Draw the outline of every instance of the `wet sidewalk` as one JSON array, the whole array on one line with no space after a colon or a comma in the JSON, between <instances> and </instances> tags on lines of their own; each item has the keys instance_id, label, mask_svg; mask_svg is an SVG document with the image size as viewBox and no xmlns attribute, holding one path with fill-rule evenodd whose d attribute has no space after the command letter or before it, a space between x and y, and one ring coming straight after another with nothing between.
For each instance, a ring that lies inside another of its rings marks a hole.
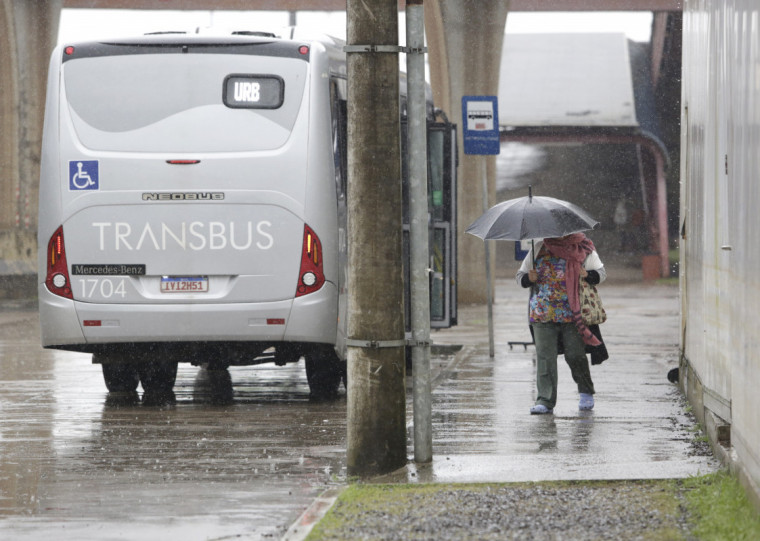
<instances>
[{"instance_id":1,"label":"wet sidewalk","mask_svg":"<svg viewBox=\"0 0 760 541\"><path fill-rule=\"evenodd\" d=\"M667 380L667 371L678 366L679 301L677 284L657 285L631 280L610 280L599 288L609 320L600 327L611 358L600 365L590 367L596 390L594 410L578 411L578 391L563 357L558 358L559 380L558 402L553 415L529 415L529 409L535 398L535 347L507 343L532 340L527 325L527 291L518 287L512 279L497 279L494 308L495 356L489 357L487 311L485 306L460 306L458 326L433 333L435 347L462 345L455 357L436 356L430 361L435 378L433 394L433 461L429 464L413 463L412 409L408 409L410 463L399 471L368 481L382 483L485 483L564 480L635 480L683 478L715 472L720 465L700 436L687 404L676 386ZM332 501L329 497L303 517L301 527L295 523L286 539L299 539L297 532L316 522Z\"/></svg>"},{"instance_id":2,"label":"wet sidewalk","mask_svg":"<svg viewBox=\"0 0 760 541\"><path fill-rule=\"evenodd\" d=\"M602 364L590 367L596 390L594 410L579 412L577 388L562 356L558 359L559 381L558 402L553 415L529 415L529 409L535 398L535 347L507 343L532 340L527 325L527 292L510 280L497 280L494 305L495 357L489 357L487 312L484 306L460 307L459 326L433 334L435 345L461 344L463 348L441 376L433 392L433 464L423 466L412 464L384 480L435 482L499 482L552 480L647 479L676 478L708 473L718 466L707 446L697 441L694 422L677 387L667 380L667 372L678 365L679 302L677 285L648 285L640 282L606 283L599 288L609 320L600 327L611 358Z\"/></svg>"}]
</instances>

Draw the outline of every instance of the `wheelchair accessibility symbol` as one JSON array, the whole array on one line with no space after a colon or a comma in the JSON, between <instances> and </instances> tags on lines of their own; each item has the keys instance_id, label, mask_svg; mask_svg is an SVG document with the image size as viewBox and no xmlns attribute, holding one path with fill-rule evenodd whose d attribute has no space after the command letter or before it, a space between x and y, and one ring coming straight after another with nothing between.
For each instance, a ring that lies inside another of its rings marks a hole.
<instances>
[{"instance_id":1,"label":"wheelchair accessibility symbol","mask_svg":"<svg viewBox=\"0 0 760 541\"><path fill-rule=\"evenodd\" d=\"M70 191L94 190L99 190L99 162L96 160L77 160L73 161L69 161L69 187Z\"/></svg>"}]
</instances>

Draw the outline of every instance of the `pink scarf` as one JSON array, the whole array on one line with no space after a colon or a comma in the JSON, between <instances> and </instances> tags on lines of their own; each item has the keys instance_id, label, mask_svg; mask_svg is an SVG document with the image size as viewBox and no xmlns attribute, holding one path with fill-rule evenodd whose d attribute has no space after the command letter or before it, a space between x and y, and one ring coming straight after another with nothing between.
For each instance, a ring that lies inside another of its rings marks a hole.
<instances>
[{"instance_id":1,"label":"pink scarf","mask_svg":"<svg viewBox=\"0 0 760 541\"><path fill-rule=\"evenodd\" d=\"M549 252L554 256L566 260L565 279L569 305L572 312L572 319L579 331L585 344L596 346L602 344L591 332L583 322L580 312L580 269L587 256L595 250L593 242L582 233L575 233L562 238L544 238L544 244Z\"/></svg>"}]
</instances>

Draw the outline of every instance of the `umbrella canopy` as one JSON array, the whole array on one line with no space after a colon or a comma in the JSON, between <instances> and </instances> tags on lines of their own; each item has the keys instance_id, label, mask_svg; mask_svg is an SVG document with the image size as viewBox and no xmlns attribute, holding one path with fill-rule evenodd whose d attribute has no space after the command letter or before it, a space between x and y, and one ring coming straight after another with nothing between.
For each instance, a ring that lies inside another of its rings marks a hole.
<instances>
[{"instance_id":1,"label":"umbrella canopy","mask_svg":"<svg viewBox=\"0 0 760 541\"><path fill-rule=\"evenodd\" d=\"M497 204L484 213L467 228L465 232L486 240L515 240L561 237L573 233L597 228L600 224L581 208L569 202L549 197L529 195Z\"/></svg>"}]
</instances>

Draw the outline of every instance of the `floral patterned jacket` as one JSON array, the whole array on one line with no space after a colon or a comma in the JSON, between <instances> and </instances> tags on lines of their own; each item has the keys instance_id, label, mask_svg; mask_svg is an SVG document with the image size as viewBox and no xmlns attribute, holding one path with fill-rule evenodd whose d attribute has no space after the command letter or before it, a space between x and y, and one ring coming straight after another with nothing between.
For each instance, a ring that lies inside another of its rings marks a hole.
<instances>
[{"instance_id":1,"label":"floral patterned jacket","mask_svg":"<svg viewBox=\"0 0 760 541\"><path fill-rule=\"evenodd\" d=\"M538 280L532 289L530 301L530 322L572 322L572 313L568 301L565 283L565 260L553 256L540 250L542 242L538 241L535 246L535 251L539 254L536 260L536 270L538 274ZM596 250L585 259L583 266L587 271L596 271L596 277L592 274L589 278L593 277L593 283L602 283L606 278L606 272ZM518 272L516 278L519 285L526 287L524 278L532 267L533 253L529 251Z\"/></svg>"}]
</instances>

